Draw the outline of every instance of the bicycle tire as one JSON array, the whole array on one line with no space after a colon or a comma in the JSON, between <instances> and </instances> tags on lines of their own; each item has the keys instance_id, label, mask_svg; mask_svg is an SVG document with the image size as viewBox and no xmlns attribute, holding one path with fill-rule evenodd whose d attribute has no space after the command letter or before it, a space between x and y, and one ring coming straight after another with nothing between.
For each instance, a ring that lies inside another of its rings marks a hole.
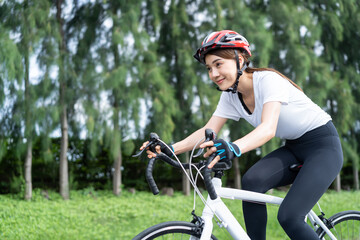
<instances>
[{"instance_id":1,"label":"bicycle tire","mask_svg":"<svg viewBox=\"0 0 360 240\"><path fill-rule=\"evenodd\" d=\"M336 214L329 218L327 226L334 235L338 240L360 240L360 211L344 211ZM322 228L317 229L317 233L320 239L330 239L330 238Z\"/></svg>"},{"instance_id":2,"label":"bicycle tire","mask_svg":"<svg viewBox=\"0 0 360 240\"><path fill-rule=\"evenodd\" d=\"M196 240L200 238L200 232L198 231L199 227L192 223L180 221L173 221L169 222L166 222L155 225L147 229L135 236L132 240L141 240L164 239L191 239ZM217 240L217 238L212 235L211 238L213 240ZM191 237L193 238L184 238L184 236Z\"/></svg>"}]
</instances>

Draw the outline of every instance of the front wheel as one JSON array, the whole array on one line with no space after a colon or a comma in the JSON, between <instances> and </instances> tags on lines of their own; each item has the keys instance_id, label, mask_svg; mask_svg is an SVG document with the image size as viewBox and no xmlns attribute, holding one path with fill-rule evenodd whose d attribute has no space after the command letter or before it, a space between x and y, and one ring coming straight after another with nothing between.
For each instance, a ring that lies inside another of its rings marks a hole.
<instances>
[{"instance_id":1,"label":"front wheel","mask_svg":"<svg viewBox=\"0 0 360 240\"><path fill-rule=\"evenodd\" d=\"M338 213L334 215L328 219L329 223L327 226L334 235L338 240L359 240L360 238L360 212L358 211L344 211ZM319 228L317 231L318 235L320 239L330 239L330 238L323 229Z\"/></svg>"},{"instance_id":2,"label":"front wheel","mask_svg":"<svg viewBox=\"0 0 360 240\"><path fill-rule=\"evenodd\" d=\"M147 229L142 232L133 238L133 240L141 240L162 239L183 239L196 240L200 239L201 228L195 224L187 222L177 221L171 222L166 222L158 224ZM211 240L217 240L217 238L212 235Z\"/></svg>"}]
</instances>

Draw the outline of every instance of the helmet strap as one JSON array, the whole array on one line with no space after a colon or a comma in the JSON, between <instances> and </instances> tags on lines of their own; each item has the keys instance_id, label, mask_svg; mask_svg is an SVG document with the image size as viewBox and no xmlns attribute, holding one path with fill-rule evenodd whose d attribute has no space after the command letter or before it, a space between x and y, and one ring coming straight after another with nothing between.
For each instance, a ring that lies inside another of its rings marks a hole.
<instances>
[{"instance_id":1,"label":"helmet strap","mask_svg":"<svg viewBox=\"0 0 360 240\"><path fill-rule=\"evenodd\" d=\"M241 75L242 75L244 70L247 68L247 64L245 62L244 65L240 70L240 63L238 53L236 49L234 49L235 54L235 58L237 67L237 75L236 80L232 88L230 88L226 90L222 90L218 87L217 86L217 90L222 91L235 93L237 92L237 88L239 83L239 79Z\"/></svg>"}]
</instances>

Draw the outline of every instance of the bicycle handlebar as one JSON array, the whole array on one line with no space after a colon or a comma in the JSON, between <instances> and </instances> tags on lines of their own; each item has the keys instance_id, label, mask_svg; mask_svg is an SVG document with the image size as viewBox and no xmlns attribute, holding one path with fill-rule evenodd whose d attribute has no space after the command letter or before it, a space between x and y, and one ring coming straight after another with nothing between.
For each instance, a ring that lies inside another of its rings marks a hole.
<instances>
[{"instance_id":1,"label":"bicycle handlebar","mask_svg":"<svg viewBox=\"0 0 360 240\"><path fill-rule=\"evenodd\" d=\"M153 169L155 164L156 158L151 158L147 166L146 173L146 179L148 183L150 188L154 195L156 195L160 192L155 181L153 177Z\"/></svg>"},{"instance_id":2,"label":"bicycle handlebar","mask_svg":"<svg viewBox=\"0 0 360 240\"><path fill-rule=\"evenodd\" d=\"M207 190L211 199L214 200L217 198L217 195L214 187L212 181L211 177L212 169L209 169L208 166L212 160L216 157L216 154L214 152L208 159L208 160L204 169L203 172L204 181L205 187Z\"/></svg>"},{"instance_id":3,"label":"bicycle handlebar","mask_svg":"<svg viewBox=\"0 0 360 240\"><path fill-rule=\"evenodd\" d=\"M204 177L205 188L206 188L208 192L211 199L214 200L217 198L217 195L214 187L212 183L211 178L212 169L209 169L208 166L213 160L216 156L216 153L212 153L208 159L207 158L206 164L203 175ZM210 129L206 129L205 132L205 136L208 141L216 140L215 139L216 137L214 132Z\"/></svg>"},{"instance_id":4,"label":"bicycle handlebar","mask_svg":"<svg viewBox=\"0 0 360 240\"><path fill-rule=\"evenodd\" d=\"M156 160L158 159L162 160L167 163L174 167L179 168L189 169L190 165L187 163L180 163L174 160L165 154L163 153L157 153L155 158L151 158L148 163L146 170L146 179L153 194L155 195L159 194L159 190L155 181L153 177L153 171ZM217 198L216 192L211 180L211 174L214 169L223 170L228 167L222 162L216 164L217 168L209 169L208 166L212 160L216 157L216 153L213 153L207 160L206 162L202 161L198 163L193 165L198 168L205 166L203 172L205 187L207 190L211 199L213 200ZM160 140L159 136L155 133L151 133L149 142L142 151L141 151L132 157L138 157L148 148L154 152L156 152L155 147ZM210 129L205 129L205 142L210 141L216 139L216 135L214 131Z\"/></svg>"}]
</instances>

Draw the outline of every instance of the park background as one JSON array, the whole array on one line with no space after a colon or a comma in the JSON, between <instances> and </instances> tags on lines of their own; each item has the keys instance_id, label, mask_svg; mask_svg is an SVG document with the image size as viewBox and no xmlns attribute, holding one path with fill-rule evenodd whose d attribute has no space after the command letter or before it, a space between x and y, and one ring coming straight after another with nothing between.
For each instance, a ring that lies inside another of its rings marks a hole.
<instances>
[{"instance_id":1,"label":"park background","mask_svg":"<svg viewBox=\"0 0 360 240\"><path fill-rule=\"evenodd\" d=\"M295 1L275 0L130 0L0 0L0 195L20 202L24 199L34 203L40 198L69 200L74 202L79 193L96 197L96 192L105 191L119 199L149 190L145 179L146 158L131 158L151 132L156 132L166 143L176 142L202 126L213 113L220 95L209 79L205 67L197 63L193 55L203 38L214 30L231 29L243 34L250 42L252 53L252 65L256 67L272 67L280 71L297 83L312 100L331 115L340 135L344 156L344 167L331 188L337 191L359 191L360 113L360 3L356 0L299 0ZM244 155L234 161L234 166L225 177L226 185L241 188L241 175L257 160L282 144L281 139L274 139L262 147ZM160 188L170 187L186 196L191 192L189 184L178 170L159 163L155 172L155 178ZM229 121L220 135L234 140L251 131L252 127L243 121ZM190 154L181 154L180 159L187 162Z\"/></svg>"}]
</instances>

